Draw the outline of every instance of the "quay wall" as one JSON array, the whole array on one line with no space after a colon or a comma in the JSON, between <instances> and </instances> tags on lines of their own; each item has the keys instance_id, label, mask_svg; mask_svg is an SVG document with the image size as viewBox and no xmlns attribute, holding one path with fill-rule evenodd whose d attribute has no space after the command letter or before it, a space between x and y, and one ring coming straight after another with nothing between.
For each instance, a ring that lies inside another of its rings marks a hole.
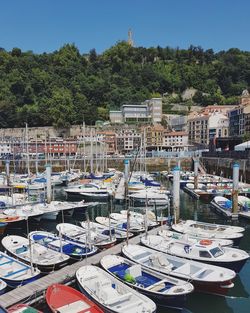
<instances>
[{"instance_id":1,"label":"quay wall","mask_svg":"<svg viewBox=\"0 0 250 313\"><path fill-rule=\"evenodd\" d=\"M144 164L145 162L148 171L169 171L172 169L180 162L180 165L183 170L190 170L192 162L191 158L184 158L180 159L176 158L148 158L145 160L140 161ZM53 159L48 161L52 166L52 170L55 172L62 171L71 168L79 169L84 170L84 159L71 160L73 159ZM18 173L27 173L27 164L25 160L14 161L10 160L10 171ZM110 159L107 159L107 168L115 168L123 172L124 166L124 159L118 158L114 158ZM45 160L38 160L38 168L40 172L44 171L46 163ZM35 173L36 164L36 160L32 159L29 161L31 172ZM5 171L5 161L0 159L0 171ZM86 161L86 171L90 171L90 161L88 158ZM99 169L102 168L103 161L98 160L99 165ZM135 172L141 166L137 164L134 168ZM94 170L95 168L95 159L94 161ZM133 158L130 162L133 163Z\"/></svg>"},{"instance_id":2,"label":"quay wall","mask_svg":"<svg viewBox=\"0 0 250 313\"><path fill-rule=\"evenodd\" d=\"M227 158L211 157L207 157L207 156L201 158L202 164L203 164L205 168L207 173L214 174L228 178L232 178L233 174L233 165L236 161L239 165L240 169L240 181L248 183L250 183L250 158L244 159Z\"/></svg>"},{"instance_id":3,"label":"quay wall","mask_svg":"<svg viewBox=\"0 0 250 313\"><path fill-rule=\"evenodd\" d=\"M51 126L37 127L28 127L28 134L29 138L39 138L43 139L46 137L61 137L65 138L70 137L75 137L82 133L82 125L73 125L69 128L55 128ZM25 127L19 128L0 128L0 137L4 138L8 137L17 138L25 138L25 134L26 130Z\"/></svg>"}]
</instances>

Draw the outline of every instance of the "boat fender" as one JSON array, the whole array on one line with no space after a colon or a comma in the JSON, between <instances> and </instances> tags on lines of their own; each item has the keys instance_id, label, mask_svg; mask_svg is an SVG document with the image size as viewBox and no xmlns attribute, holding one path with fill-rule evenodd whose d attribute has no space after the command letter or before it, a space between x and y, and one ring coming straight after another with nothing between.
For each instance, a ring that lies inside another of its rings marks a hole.
<instances>
[{"instance_id":1,"label":"boat fender","mask_svg":"<svg viewBox=\"0 0 250 313\"><path fill-rule=\"evenodd\" d=\"M212 244L212 240L204 239L205 240L200 240L200 242L198 242L202 245L211 245Z\"/></svg>"}]
</instances>

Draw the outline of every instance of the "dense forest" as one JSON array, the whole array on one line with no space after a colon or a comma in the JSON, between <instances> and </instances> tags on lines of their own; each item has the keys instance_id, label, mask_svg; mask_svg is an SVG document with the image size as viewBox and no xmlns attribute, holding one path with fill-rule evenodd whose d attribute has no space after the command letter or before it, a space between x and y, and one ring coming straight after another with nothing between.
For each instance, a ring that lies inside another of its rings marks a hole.
<instances>
[{"instance_id":1,"label":"dense forest","mask_svg":"<svg viewBox=\"0 0 250 313\"><path fill-rule=\"evenodd\" d=\"M123 102L140 102L157 95L166 95L169 101L181 101L181 93L187 88L192 87L198 90L191 102L203 105L217 103L221 105L235 103L242 90L250 86L250 53L236 49L215 53L212 49L204 50L200 47L190 46L188 50L156 47L157 48L130 47L126 42L118 42L117 44L99 55L94 49L87 54L82 55L75 45L67 44L57 51L50 53L36 54L31 51L22 52L18 47L9 52L0 47L0 127L23 127L25 122L32 126L54 125L56 127L66 127L72 124L80 124L84 119L87 124L92 124L98 119L107 119L109 109L118 109Z\"/></svg>"}]
</instances>

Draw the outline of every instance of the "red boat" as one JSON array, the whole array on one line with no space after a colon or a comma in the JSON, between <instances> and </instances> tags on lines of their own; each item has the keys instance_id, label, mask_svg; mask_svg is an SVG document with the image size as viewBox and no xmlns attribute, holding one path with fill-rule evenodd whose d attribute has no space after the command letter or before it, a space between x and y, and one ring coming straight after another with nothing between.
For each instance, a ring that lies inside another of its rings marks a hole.
<instances>
[{"instance_id":1,"label":"red boat","mask_svg":"<svg viewBox=\"0 0 250 313\"><path fill-rule=\"evenodd\" d=\"M9 313L24 313L22 312L29 313L43 313L43 312L36 309L25 304L19 304L15 305L11 307L6 311Z\"/></svg>"},{"instance_id":2,"label":"red boat","mask_svg":"<svg viewBox=\"0 0 250 313\"><path fill-rule=\"evenodd\" d=\"M71 287L59 284L54 284L47 288L46 295L46 300L52 312L57 313L64 313L68 312L75 313L82 313L86 312L90 313L103 313L103 311L94 303L85 296L85 295Z\"/></svg>"}]
</instances>

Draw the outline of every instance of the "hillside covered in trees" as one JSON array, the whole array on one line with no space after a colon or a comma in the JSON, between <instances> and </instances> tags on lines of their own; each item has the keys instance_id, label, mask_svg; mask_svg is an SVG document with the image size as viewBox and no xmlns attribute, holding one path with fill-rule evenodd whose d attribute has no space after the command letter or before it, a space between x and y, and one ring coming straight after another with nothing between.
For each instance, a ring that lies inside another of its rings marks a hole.
<instances>
[{"instance_id":1,"label":"hillside covered in trees","mask_svg":"<svg viewBox=\"0 0 250 313\"><path fill-rule=\"evenodd\" d=\"M50 53L36 54L30 51L22 52L18 47L9 52L0 47L0 128L7 127L24 126L24 122L28 122L29 126L36 126L53 125L57 127L66 127L71 124L81 124L84 117L86 124L92 124L98 119L106 119L109 109L119 108L121 103L130 101L140 102L153 96L176 93L178 102L182 92L187 88L192 87L198 90L193 98L193 102L202 105L217 103L222 104L228 104L235 103L242 90L250 86L250 53L236 49L214 53L212 49L204 50L200 47L190 46L188 50L156 47L155 48L131 47L125 42L120 42L98 56L94 49L86 55L81 55L78 49L73 45L67 44L57 51Z\"/></svg>"}]
</instances>

